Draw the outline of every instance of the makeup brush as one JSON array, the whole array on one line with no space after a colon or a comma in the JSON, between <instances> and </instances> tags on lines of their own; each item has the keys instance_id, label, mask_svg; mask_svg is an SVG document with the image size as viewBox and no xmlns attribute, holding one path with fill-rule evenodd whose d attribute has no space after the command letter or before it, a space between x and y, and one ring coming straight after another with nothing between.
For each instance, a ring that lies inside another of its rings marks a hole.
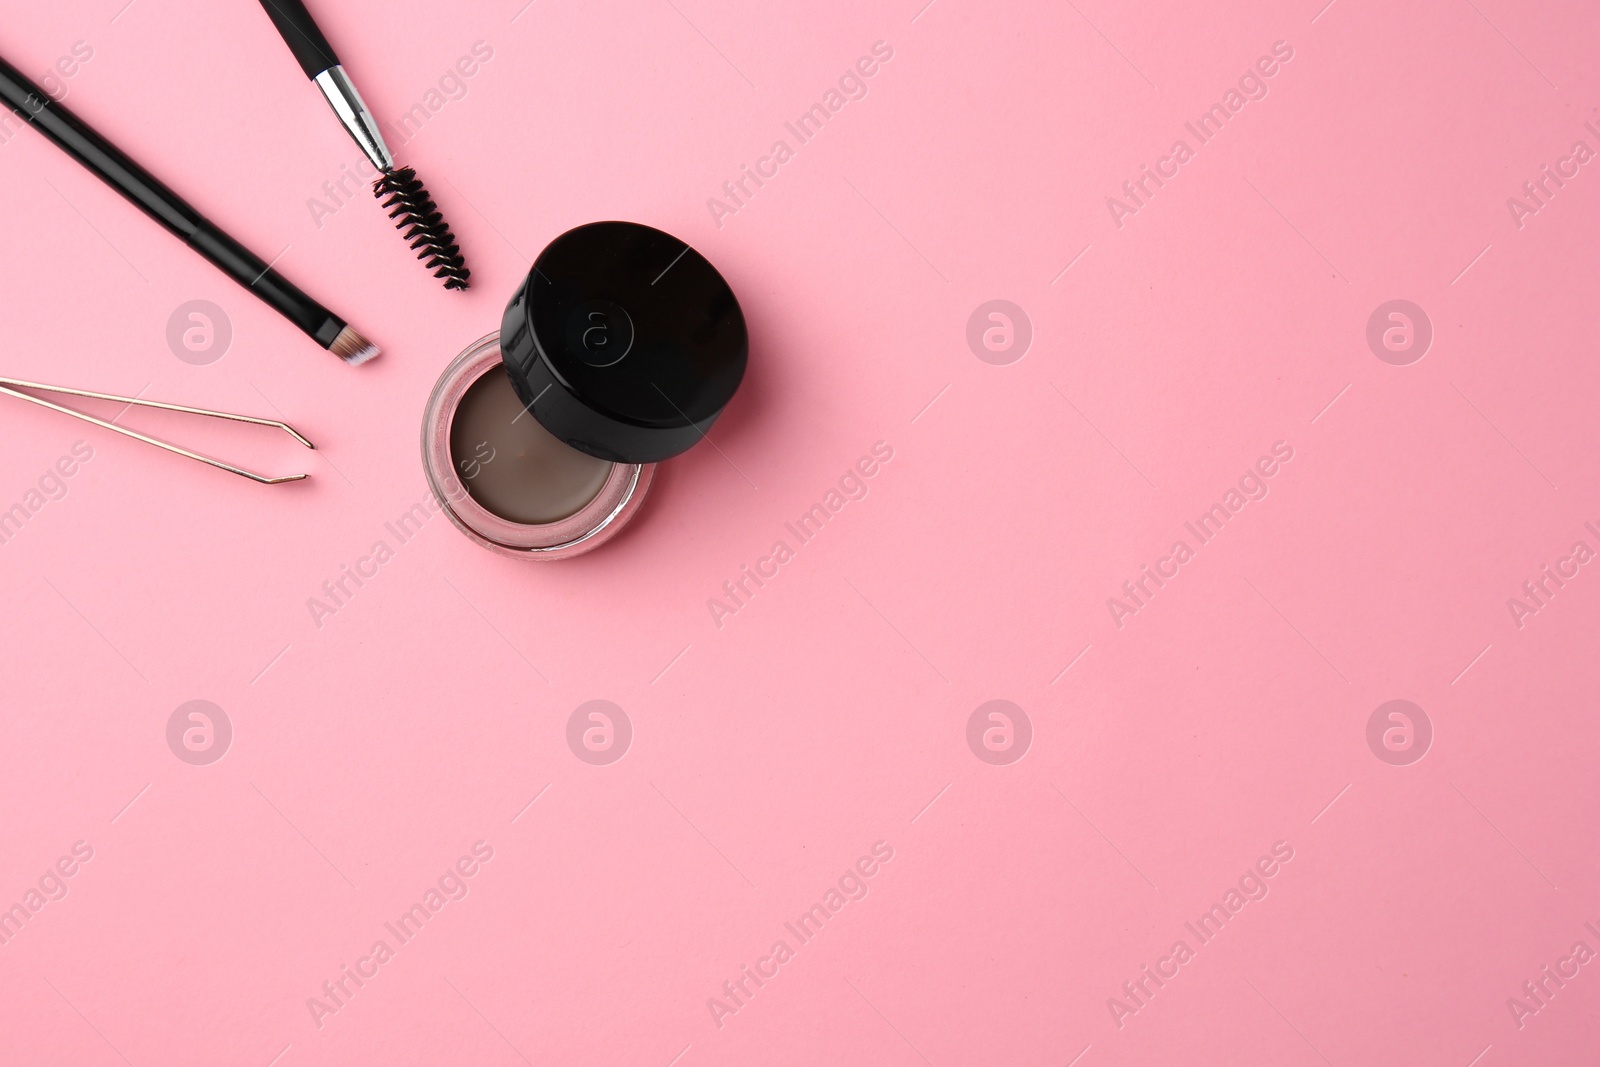
<instances>
[{"instance_id":1,"label":"makeup brush","mask_svg":"<svg viewBox=\"0 0 1600 1067\"><path fill-rule=\"evenodd\" d=\"M135 205L346 363L357 366L379 355L379 348L276 272L268 264L199 213L176 194L11 65L0 59L0 101Z\"/></svg>"},{"instance_id":2,"label":"makeup brush","mask_svg":"<svg viewBox=\"0 0 1600 1067\"><path fill-rule=\"evenodd\" d=\"M381 175L372 188L412 248L447 289L463 290L469 287L470 274L454 235L412 167L398 168L375 119L301 0L260 0L263 7L308 77L317 84L347 131Z\"/></svg>"}]
</instances>

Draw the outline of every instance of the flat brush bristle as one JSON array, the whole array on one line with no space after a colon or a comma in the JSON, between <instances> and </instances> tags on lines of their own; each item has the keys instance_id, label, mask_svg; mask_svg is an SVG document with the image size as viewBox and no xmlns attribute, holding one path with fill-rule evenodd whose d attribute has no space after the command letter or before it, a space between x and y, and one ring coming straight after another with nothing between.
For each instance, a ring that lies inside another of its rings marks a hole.
<instances>
[{"instance_id":1,"label":"flat brush bristle","mask_svg":"<svg viewBox=\"0 0 1600 1067\"><path fill-rule=\"evenodd\" d=\"M454 235L413 168L405 167L387 173L374 184L374 195L384 199L383 204L407 241L437 278L442 279L446 289L464 290L469 287L470 274Z\"/></svg>"},{"instance_id":2,"label":"flat brush bristle","mask_svg":"<svg viewBox=\"0 0 1600 1067\"><path fill-rule=\"evenodd\" d=\"M358 366L377 357L381 351L379 347L363 338L356 330L346 325L335 339L329 350L349 365Z\"/></svg>"}]
</instances>

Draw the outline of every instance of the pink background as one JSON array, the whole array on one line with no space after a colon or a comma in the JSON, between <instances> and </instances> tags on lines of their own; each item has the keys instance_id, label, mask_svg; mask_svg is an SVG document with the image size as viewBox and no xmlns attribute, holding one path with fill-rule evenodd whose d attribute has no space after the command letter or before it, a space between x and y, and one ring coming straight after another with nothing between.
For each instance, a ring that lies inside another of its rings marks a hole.
<instances>
[{"instance_id":1,"label":"pink background","mask_svg":"<svg viewBox=\"0 0 1600 1067\"><path fill-rule=\"evenodd\" d=\"M19 502L79 439L95 453L0 551L4 746L0 753L0 905L10 905L80 840L94 855L0 950L0 1060L7 1064L1079 1064L1580 1064L1600 1049L1600 963L1585 964L1533 1015L1506 1003L1600 928L1596 764L1600 567L1587 565L1519 628L1506 602L1600 523L1595 335L1600 163L1589 163L1519 227L1506 201L1600 125L1594 6L1505 0L1050 4L501 0L312 4L377 115L397 119L481 40L494 54L398 153L426 178L476 271L469 295L442 292L364 194L317 226L307 202L358 155L252 0L7 2L3 55L37 77L81 40L94 52L64 83L68 104L386 349L358 371L333 360L29 130L0 143L10 253L0 266L6 375L287 418L321 448L137 414L123 420L312 480L262 488L3 397L0 509ZM426 497L417 448L422 403L447 360L492 328L534 254L564 228L603 217L649 222L699 247L735 286L751 326L751 373L707 446L667 464L637 524L595 555L546 567L477 550L437 516L403 546L383 526ZM1279 440L1294 451L1253 501L1120 628L1106 605ZM716 626L707 605L880 440L894 458L736 614ZM1367 318L1392 298L1420 304L1435 335L1422 360L1394 367L1368 349ZM624 759L592 767L567 747L567 717L594 698L616 702L634 726ZM1425 759L1391 766L1367 746L1367 719L1390 698L1418 704L1434 728ZM1024 759L994 767L967 747L968 717L991 698L1020 705L1034 732ZM234 336L221 360L191 366L168 349L168 316L195 298L221 305ZM197 698L224 709L234 736L221 761L194 767L167 747L168 717ZM1035 330L1025 356L994 366L968 348L967 319L992 298L1019 304ZM894 55L808 145L784 130L880 40ZM1294 55L1206 146L1184 130L1280 40ZM880 840L894 857L804 946L785 929ZM480 840L494 855L407 945L384 930ZM1209 945L1186 929L1280 841L1293 855ZM1105 202L1182 137L1196 155L1119 228ZM719 228L706 202L782 137L795 157ZM396 555L319 629L306 602L383 539ZM319 1027L307 1002L382 938L395 955ZM783 938L794 956L720 1026L707 1002ZM1183 938L1195 953L1135 1014L1124 988Z\"/></svg>"}]
</instances>

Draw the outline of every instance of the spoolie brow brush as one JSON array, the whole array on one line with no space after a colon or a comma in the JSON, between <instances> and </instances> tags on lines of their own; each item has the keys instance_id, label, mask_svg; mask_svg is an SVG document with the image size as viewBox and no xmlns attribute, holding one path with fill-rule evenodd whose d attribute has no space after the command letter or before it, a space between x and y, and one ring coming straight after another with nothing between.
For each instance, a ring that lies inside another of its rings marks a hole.
<instances>
[{"instance_id":1,"label":"spoolie brow brush","mask_svg":"<svg viewBox=\"0 0 1600 1067\"><path fill-rule=\"evenodd\" d=\"M375 119L301 0L260 0L264 8L308 77L317 84L340 120L381 176L372 188L412 248L447 289L468 289L470 273L452 231L412 167L398 168Z\"/></svg>"}]
</instances>

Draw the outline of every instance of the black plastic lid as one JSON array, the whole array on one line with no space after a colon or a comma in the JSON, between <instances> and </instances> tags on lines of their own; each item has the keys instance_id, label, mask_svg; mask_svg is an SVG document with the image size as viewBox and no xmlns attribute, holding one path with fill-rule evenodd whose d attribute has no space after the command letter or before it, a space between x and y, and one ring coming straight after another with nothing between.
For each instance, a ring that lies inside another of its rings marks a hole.
<instances>
[{"instance_id":1,"label":"black plastic lid","mask_svg":"<svg viewBox=\"0 0 1600 1067\"><path fill-rule=\"evenodd\" d=\"M702 439L737 390L747 365L748 343L745 321L734 293L716 269L694 249L667 233L636 223L614 221L586 224L562 234L546 247L506 309L500 334L504 362L519 397L545 428L578 451L617 463L654 463L681 453Z\"/></svg>"}]
</instances>

